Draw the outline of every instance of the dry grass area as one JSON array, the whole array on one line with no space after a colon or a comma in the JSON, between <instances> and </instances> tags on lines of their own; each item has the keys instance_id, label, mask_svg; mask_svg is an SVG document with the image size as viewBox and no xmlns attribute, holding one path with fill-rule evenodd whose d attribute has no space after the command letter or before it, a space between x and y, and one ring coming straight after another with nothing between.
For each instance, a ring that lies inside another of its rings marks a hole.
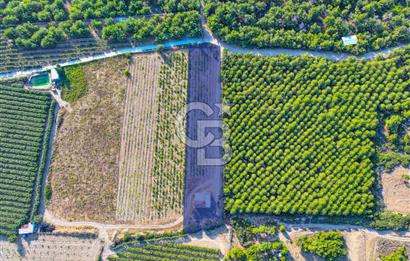
<instances>
[{"instance_id":1,"label":"dry grass area","mask_svg":"<svg viewBox=\"0 0 410 261\"><path fill-rule=\"evenodd\" d=\"M83 67L88 86L87 94L72 105L73 112L60 115L61 122L59 124L53 152L53 160L50 173L53 195L48 209L57 216L69 220L83 220L106 221L115 220L115 210L116 202L122 125L123 121L126 80L124 72L127 67L128 60L124 58L115 58L89 64Z\"/></svg>"},{"instance_id":2,"label":"dry grass area","mask_svg":"<svg viewBox=\"0 0 410 261\"><path fill-rule=\"evenodd\" d=\"M129 221L142 224L147 223L164 223L176 220L182 214L185 162L185 144L176 137L177 125L177 116L181 108L185 107L187 94L188 68L188 55L185 50L171 53L134 55L130 70L130 75L127 85L125 107L121 145L116 218L122 221Z\"/></svg>"},{"instance_id":3,"label":"dry grass area","mask_svg":"<svg viewBox=\"0 0 410 261\"><path fill-rule=\"evenodd\" d=\"M410 173L410 169L401 167L394 169L394 171L390 173L386 173L382 174L382 179L383 195L384 203L387 209L395 212L404 213L410 213L410 186L403 181L402 175L406 174L409 175Z\"/></svg>"},{"instance_id":4,"label":"dry grass area","mask_svg":"<svg viewBox=\"0 0 410 261\"><path fill-rule=\"evenodd\" d=\"M389 255L400 247L404 246L407 256L410 256L410 241L407 242L392 240L381 238L377 240L375 250L375 255L376 257L385 256Z\"/></svg>"},{"instance_id":5,"label":"dry grass area","mask_svg":"<svg viewBox=\"0 0 410 261\"><path fill-rule=\"evenodd\" d=\"M0 260L10 260L15 261L19 260L36 261L97 261L102 251L102 243L95 235L81 235L59 234L40 234L38 235L33 235L28 238L18 242L17 245L0 239Z\"/></svg>"}]
</instances>

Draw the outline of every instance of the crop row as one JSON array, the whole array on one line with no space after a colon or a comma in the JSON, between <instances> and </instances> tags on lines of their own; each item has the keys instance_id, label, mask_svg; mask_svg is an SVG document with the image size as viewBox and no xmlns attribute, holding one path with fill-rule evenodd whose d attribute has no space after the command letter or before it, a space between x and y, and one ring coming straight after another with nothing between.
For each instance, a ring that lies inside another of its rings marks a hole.
<instances>
[{"instance_id":1,"label":"crop row","mask_svg":"<svg viewBox=\"0 0 410 261\"><path fill-rule=\"evenodd\" d=\"M221 253L217 249L213 249L188 245L172 243L151 243L138 246L127 245L122 251L117 252L117 256L113 256L109 257L109 260L121 260L162 261L168 260L195 261L199 261L220 260Z\"/></svg>"},{"instance_id":2,"label":"crop row","mask_svg":"<svg viewBox=\"0 0 410 261\"><path fill-rule=\"evenodd\" d=\"M0 234L9 236L15 234L18 226L29 220L32 207L33 196L36 178L41 170L40 153L44 152L45 129L49 120L48 118L51 101L49 94L45 93L32 92L24 90L22 83L18 82L2 82L0 85L0 112L2 116L0 120L0 215Z\"/></svg>"}]
</instances>

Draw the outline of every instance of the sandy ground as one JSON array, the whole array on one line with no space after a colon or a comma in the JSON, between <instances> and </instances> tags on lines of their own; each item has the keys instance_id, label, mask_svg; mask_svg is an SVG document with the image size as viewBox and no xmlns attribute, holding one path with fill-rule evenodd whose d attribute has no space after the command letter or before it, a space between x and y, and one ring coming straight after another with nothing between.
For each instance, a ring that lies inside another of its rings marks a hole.
<instances>
[{"instance_id":1,"label":"sandy ground","mask_svg":"<svg viewBox=\"0 0 410 261\"><path fill-rule=\"evenodd\" d=\"M405 183L401 177L404 174L410 174L410 169L401 167L394 169L394 171L390 173L382 173L382 179L383 195L384 203L387 209L393 211L401 213L410 213L410 186Z\"/></svg>"},{"instance_id":2,"label":"sandy ground","mask_svg":"<svg viewBox=\"0 0 410 261\"><path fill-rule=\"evenodd\" d=\"M102 242L95 236L83 234L71 234L54 233L50 234L43 234L33 235L25 239L20 240L15 244L0 239L0 260L15 261L19 260L36 261L93 261L98 259L102 249Z\"/></svg>"},{"instance_id":3,"label":"sandy ground","mask_svg":"<svg viewBox=\"0 0 410 261\"><path fill-rule=\"evenodd\" d=\"M216 229L208 231L202 231L194 234L190 234L188 241L184 242L186 244L204 247L220 249L223 254L227 254L230 248L230 242L228 229L226 226L222 226Z\"/></svg>"}]
</instances>

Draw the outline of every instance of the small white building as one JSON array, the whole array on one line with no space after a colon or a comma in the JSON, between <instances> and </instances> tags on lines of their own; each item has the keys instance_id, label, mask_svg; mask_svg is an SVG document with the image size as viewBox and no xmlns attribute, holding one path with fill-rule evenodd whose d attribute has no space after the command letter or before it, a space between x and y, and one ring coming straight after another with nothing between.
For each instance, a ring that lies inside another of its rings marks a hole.
<instances>
[{"instance_id":1,"label":"small white building","mask_svg":"<svg viewBox=\"0 0 410 261\"><path fill-rule=\"evenodd\" d=\"M194 194L194 204L196 208L210 208L211 206L211 192L199 192Z\"/></svg>"},{"instance_id":2,"label":"small white building","mask_svg":"<svg viewBox=\"0 0 410 261\"><path fill-rule=\"evenodd\" d=\"M354 45L357 44L357 40L358 40L356 35L350 35L352 36L348 36L342 37L342 41L344 46L350 45Z\"/></svg>"},{"instance_id":3,"label":"small white building","mask_svg":"<svg viewBox=\"0 0 410 261\"><path fill-rule=\"evenodd\" d=\"M23 225L20 227L19 232L18 230L19 235L23 235L30 234L34 233L34 228L35 228L34 224L30 223Z\"/></svg>"}]
</instances>

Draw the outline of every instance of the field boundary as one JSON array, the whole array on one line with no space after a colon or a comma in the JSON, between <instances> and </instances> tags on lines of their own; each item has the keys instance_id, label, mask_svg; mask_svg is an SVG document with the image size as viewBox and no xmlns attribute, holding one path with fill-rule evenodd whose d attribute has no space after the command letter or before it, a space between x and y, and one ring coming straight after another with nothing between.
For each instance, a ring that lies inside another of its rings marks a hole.
<instances>
[{"instance_id":1,"label":"field boundary","mask_svg":"<svg viewBox=\"0 0 410 261\"><path fill-rule=\"evenodd\" d=\"M56 102L50 95L50 99L52 99L49 110L48 115L47 122L47 126L46 126L42 144L42 150L40 160L39 158L40 166L38 172L36 176L35 186L33 190L32 209L30 215L30 220L32 220L35 215L39 214L41 203L43 187L43 181L45 174L47 166L48 167L47 163L50 159L49 155L51 139L51 131L53 127L54 123L56 107Z\"/></svg>"}]
</instances>

